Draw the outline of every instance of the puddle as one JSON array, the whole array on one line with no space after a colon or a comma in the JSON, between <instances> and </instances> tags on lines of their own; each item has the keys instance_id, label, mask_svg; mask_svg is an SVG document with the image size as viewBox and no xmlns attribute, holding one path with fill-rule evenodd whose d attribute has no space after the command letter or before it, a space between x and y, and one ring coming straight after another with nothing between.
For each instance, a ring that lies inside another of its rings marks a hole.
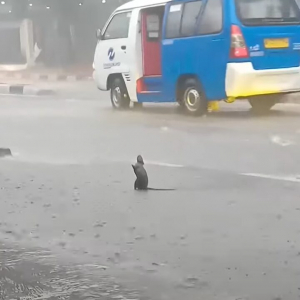
<instances>
[{"instance_id":1,"label":"puddle","mask_svg":"<svg viewBox=\"0 0 300 300\"><path fill-rule=\"evenodd\" d=\"M53 256L50 251L38 249L32 250L10 248L3 244L0 244L0 299L11 300L15 299L22 300L41 299L56 300L90 300L95 299L99 300L118 299L142 299L136 291L129 290L114 282L100 270L92 265L85 265L63 266L54 262Z\"/></svg>"}]
</instances>

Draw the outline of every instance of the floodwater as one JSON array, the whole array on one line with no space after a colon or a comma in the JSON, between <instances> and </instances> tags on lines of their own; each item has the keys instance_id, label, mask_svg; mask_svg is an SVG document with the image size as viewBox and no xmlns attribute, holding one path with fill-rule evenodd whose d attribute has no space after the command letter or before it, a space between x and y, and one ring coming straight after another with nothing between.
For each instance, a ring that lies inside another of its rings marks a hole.
<instances>
[{"instance_id":1,"label":"floodwater","mask_svg":"<svg viewBox=\"0 0 300 300\"><path fill-rule=\"evenodd\" d=\"M119 285L112 282L112 279L104 274L105 268L100 266L86 265L77 265L61 266L54 258L49 251L41 249L27 250L23 248L9 247L4 244L0 244L0 255L1 259L0 266L0 299L3 300L27 300L32 299L65 300L70 299L74 300L111 299L141 299L137 291L130 291L125 289Z\"/></svg>"}]
</instances>

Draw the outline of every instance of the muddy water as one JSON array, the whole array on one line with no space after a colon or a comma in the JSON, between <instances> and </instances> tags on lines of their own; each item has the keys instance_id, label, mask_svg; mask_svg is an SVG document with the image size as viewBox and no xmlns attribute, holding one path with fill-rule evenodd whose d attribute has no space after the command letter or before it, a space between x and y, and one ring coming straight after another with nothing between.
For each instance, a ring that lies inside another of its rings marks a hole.
<instances>
[{"instance_id":1,"label":"muddy water","mask_svg":"<svg viewBox=\"0 0 300 300\"><path fill-rule=\"evenodd\" d=\"M129 290L115 283L112 279L105 275L100 266L82 265L62 266L55 262L55 259L48 250L34 249L27 250L23 248L10 247L0 242L0 300L29 300L33 299L64 300L80 300L84 299L88 300L97 299L101 300L114 299L143 299L139 296L137 291Z\"/></svg>"}]
</instances>

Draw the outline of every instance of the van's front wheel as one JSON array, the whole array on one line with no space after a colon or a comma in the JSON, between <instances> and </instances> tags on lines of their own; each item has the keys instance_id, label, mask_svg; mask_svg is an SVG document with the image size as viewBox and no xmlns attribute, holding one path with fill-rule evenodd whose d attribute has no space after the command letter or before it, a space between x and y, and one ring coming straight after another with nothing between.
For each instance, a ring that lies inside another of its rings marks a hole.
<instances>
[{"instance_id":1,"label":"van's front wheel","mask_svg":"<svg viewBox=\"0 0 300 300\"><path fill-rule=\"evenodd\" d=\"M183 103L186 111L190 114L193 115L202 115L206 113L208 104L202 91L200 85L197 80L193 79L190 79L186 80L183 86L183 98L181 103Z\"/></svg>"},{"instance_id":2,"label":"van's front wheel","mask_svg":"<svg viewBox=\"0 0 300 300\"><path fill-rule=\"evenodd\" d=\"M130 101L128 93L125 85L122 79L121 79L117 77L113 79L111 86L110 95L112 106L116 109L125 109L129 107L130 103Z\"/></svg>"}]
</instances>

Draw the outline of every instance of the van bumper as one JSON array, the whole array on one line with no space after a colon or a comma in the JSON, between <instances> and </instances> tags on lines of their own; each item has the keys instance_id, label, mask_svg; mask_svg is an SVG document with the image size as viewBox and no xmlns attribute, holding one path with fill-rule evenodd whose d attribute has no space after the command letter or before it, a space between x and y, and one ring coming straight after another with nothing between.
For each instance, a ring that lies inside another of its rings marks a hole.
<instances>
[{"instance_id":1,"label":"van bumper","mask_svg":"<svg viewBox=\"0 0 300 300\"><path fill-rule=\"evenodd\" d=\"M94 69L93 73L92 78L93 76L93 79L97 86L98 88L98 80L96 71Z\"/></svg>"},{"instance_id":2,"label":"van bumper","mask_svg":"<svg viewBox=\"0 0 300 300\"><path fill-rule=\"evenodd\" d=\"M94 69L93 74L93 79L96 84L98 89L102 91L107 91L107 89L106 85L104 85L102 84L101 86L101 83L99 79L96 71Z\"/></svg>"},{"instance_id":3,"label":"van bumper","mask_svg":"<svg viewBox=\"0 0 300 300\"><path fill-rule=\"evenodd\" d=\"M226 73L226 81L225 79L227 97L238 98L245 98L250 96L270 94L285 93L297 92L300 91L300 67L280 69L258 70L253 69L252 62L246 62L244 63L228 63Z\"/></svg>"}]
</instances>

